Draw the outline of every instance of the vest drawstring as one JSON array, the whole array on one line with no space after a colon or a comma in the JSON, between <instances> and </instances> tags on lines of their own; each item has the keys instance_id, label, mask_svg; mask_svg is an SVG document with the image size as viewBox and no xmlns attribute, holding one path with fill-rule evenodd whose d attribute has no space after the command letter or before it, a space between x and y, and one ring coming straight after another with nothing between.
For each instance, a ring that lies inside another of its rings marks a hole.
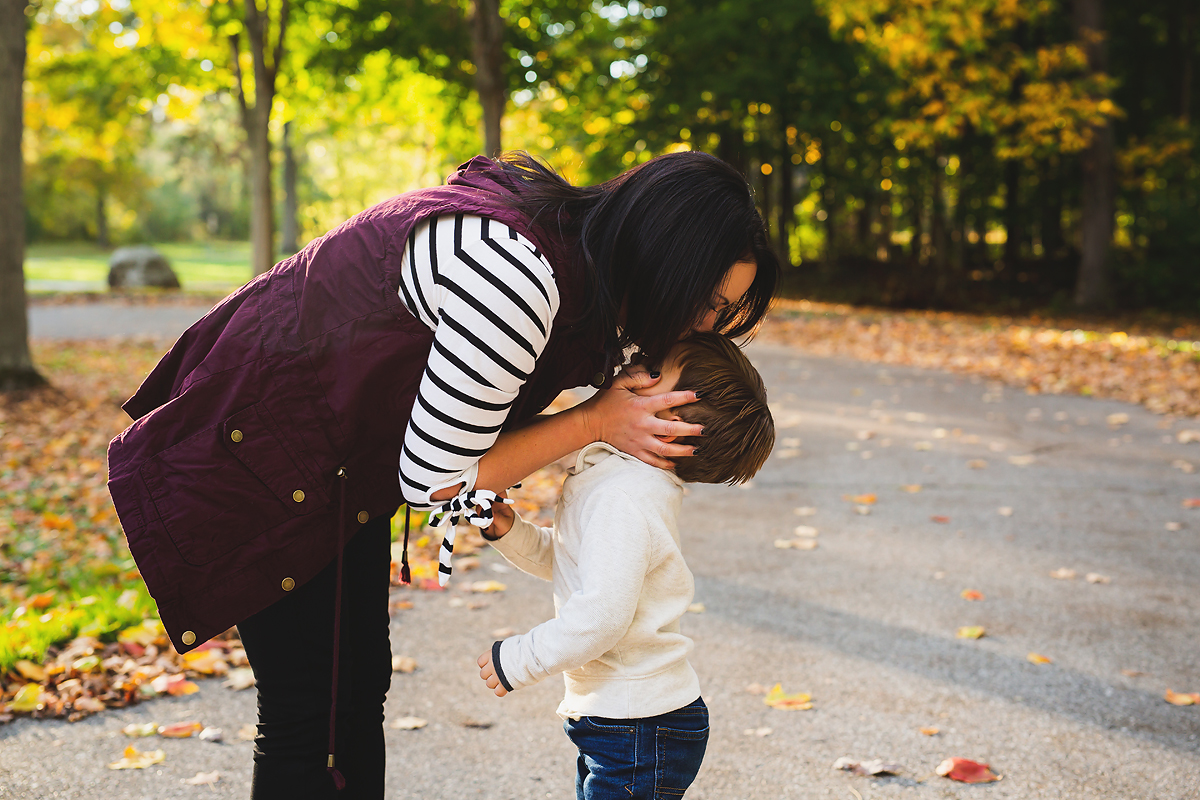
<instances>
[{"instance_id":1,"label":"vest drawstring","mask_svg":"<svg viewBox=\"0 0 1200 800\"><path fill-rule=\"evenodd\" d=\"M410 511L409 506L405 503L405 521L400 578L403 585L411 585L411 576L408 558L409 530L410 530Z\"/></svg>"},{"instance_id":2,"label":"vest drawstring","mask_svg":"<svg viewBox=\"0 0 1200 800\"><path fill-rule=\"evenodd\" d=\"M332 673L330 721L327 769L338 791L345 788L345 778L335 766L336 720L340 651L341 642L340 631L343 573L343 558L345 538L346 484L348 475L344 467L340 467L335 475L341 479L340 486L337 563L336 568Z\"/></svg>"}]
</instances>

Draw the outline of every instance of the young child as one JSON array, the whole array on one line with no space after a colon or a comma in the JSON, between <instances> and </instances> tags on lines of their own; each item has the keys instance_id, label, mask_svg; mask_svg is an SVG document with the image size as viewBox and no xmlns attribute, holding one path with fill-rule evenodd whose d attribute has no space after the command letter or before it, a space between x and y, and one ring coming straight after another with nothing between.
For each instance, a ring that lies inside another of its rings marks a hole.
<instances>
[{"instance_id":1,"label":"young child","mask_svg":"<svg viewBox=\"0 0 1200 800\"><path fill-rule=\"evenodd\" d=\"M659 368L662 380L638 393L651 396L675 390L695 390L700 401L662 412L662 417L704 425L704 436L681 442L698 446L697 455L679 460L674 472L651 466L602 442L584 448L564 485L553 528L538 528L516 516L507 505L495 504L493 525L483 533L514 567L553 582L556 617L525 633L499 641L479 658L480 676L499 697L562 671L567 689L557 712L578 751L576 793L578 800L681 798L698 773L708 738L708 713L700 694L698 678L686 658L694 643L680 632L679 621L694 598L694 581L681 553L677 520L685 482L739 484L755 474L769 455L775 438L762 379L734 343L715 333L697 333L679 343Z\"/></svg>"}]
</instances>

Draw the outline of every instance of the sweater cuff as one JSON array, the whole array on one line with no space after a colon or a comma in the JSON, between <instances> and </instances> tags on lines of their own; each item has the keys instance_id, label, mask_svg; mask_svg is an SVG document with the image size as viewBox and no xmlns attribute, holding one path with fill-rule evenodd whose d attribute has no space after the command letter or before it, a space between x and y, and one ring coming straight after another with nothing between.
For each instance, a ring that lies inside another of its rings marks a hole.
<instances>
[{"instance_id":1,"label":"sweater cuff","mask_svg":"<svg viewBox=\"0 0 1200 800\"><path fill-rule=\"evenodd\" d=\"M509 682L504 673L501 665L500 656L502 642L498 640L493 643L492 648L492 666L502 686L509 692L515 691Z\"/></svg>"}]
</instances>

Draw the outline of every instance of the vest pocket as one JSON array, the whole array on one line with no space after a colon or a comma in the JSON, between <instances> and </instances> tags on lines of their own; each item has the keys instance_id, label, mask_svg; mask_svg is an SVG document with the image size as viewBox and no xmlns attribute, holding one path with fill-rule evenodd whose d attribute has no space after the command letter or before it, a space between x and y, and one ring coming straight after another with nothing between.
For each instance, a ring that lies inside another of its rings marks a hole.
<instances>
[{"instance_id":1,"label":"vest pocket","mask_svg":"<svg viewBox=\"0 0 1200 800\"><path fill-rule=\"evenodd\" d=\"M161 522L185 561L196 566L210 563L266 531L296 517L314 512L329 504L325 486L285 443L286 438L261 402L240 411L220 423L200 431L148 460L140 470Z\"/></svg>"}]
</instances>

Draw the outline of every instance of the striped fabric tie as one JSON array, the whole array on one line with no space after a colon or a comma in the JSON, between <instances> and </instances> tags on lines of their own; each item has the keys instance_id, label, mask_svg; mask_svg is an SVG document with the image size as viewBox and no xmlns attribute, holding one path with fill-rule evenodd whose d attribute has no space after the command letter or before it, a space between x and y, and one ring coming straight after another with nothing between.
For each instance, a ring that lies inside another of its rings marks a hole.
<instances>
[{"instance_id":1,"label":"striped fabric tie","mask_svg":"<svg viewBox=\"0 0 1200 800\"><path fill-rule=\"evenodd\" d=\"M442 545L439 554L439 569L438 578L439 586L446 586L452 573L451 558L453 550L457 525L462 521L484 530L493 524L493 507L495 503L513 504L512 498L500 498L497 493L489 490L471 490L461 492L430 514L429 522L432 527L444 528Z\"/></svg>"}]
</instances>

